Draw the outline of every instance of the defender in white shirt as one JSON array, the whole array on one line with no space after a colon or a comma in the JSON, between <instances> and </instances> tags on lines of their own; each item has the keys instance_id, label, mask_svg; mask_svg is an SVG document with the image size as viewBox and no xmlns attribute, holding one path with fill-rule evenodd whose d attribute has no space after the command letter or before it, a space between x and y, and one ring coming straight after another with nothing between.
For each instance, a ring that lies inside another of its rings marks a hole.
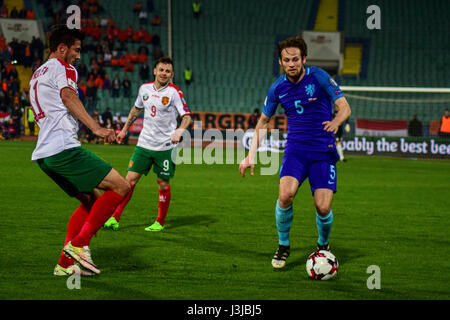
<instances>
[{"instance_id":1,"label":"defender in white shirt","mask_svg":"<svg viewBox=\"0 0 450 320\"><path fill-rule=\"evenodd\" d=\"M153 71L155 76L155 80L141 85L135 104L131 109L126 123L117 137L117 142L122 143L130 126L145 109L144 116L143 128L139 136L138 142L130 161L126 178L132 188L122 203L118 206L113 215L105 224L105 228L118 230L120 217L133 192L135 186L143 174L147 175L152 167L156 175L159 188L158 216L155 222L144 230L149 231L162 231L170 202L171 194L169 180L174 177L175 165L171 157L172 150L180 140L183 133L191 121L190 110L184 99L183 94L179 88L170 82L174 75L172 58L164 57L158 60ZM182 116L181 125L177 128L177 116Z\"/></svg>"},{"instance_id":2,"label":"defender in white shirt","mask_svg":"<svg viewBox=\"0 0 450 320\"><path fill-rule=\"evenodd\" d=\"M53 28L49 36L50 51L49 60L36 70L31 78L29 90L31 107L37 124L40 128L37 144L32 156L33 161L70 196L77 198L82 203L72 215L69 222L63 249L59 261L54 270L54 275L64 276L79 272L84 275L101 272L92 261L89 248L91 238L101 227L128 193L130 189L129 183L109 164L92 153L82 148L77 138L77 119L84 123L92 132L110 142L115 140L114 130L100 127L86 111L77 94L77 70L71 65L80 58L81 42L85 35L75 29L69 29L64 24ZM74 259L89 271L83 271L76 265ZM99 190L105 191L102 195Z\"/></svg>"}]
</instances>

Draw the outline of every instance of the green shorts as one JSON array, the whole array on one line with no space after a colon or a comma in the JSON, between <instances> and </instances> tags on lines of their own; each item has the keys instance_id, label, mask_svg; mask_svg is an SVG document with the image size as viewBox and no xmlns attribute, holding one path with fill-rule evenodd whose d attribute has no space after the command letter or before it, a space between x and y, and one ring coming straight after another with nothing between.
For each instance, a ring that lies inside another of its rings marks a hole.
<instances>
[{"instance_id":1,"label":"green shorts","mask_svg":"<svg viewBox=\"0 0 450 320\"><path fill-rule=\"evenodd\" d=\"M136 146L134 150L133 154L129 163L128 171L136 172L142 174L147 175L154 164L153 170L160 179L167 180L173 178L175 171L175 164L172 160L172 149L163 151L155 151Z\"/></svg>"},{"instance_id":2,"label":"green shorts","mask_svg":"<svg viewBox=\"0 0 450 320\"><path fill-rule=\"evenodd\" d=\"M55 155L45 158L36 160L41 169L61 187L69 196L74 197L80 193L90 193L99 185L104 178L111 170L112 166L91 152L80 147L70 148Z\"/></svg>"}]
</instances>

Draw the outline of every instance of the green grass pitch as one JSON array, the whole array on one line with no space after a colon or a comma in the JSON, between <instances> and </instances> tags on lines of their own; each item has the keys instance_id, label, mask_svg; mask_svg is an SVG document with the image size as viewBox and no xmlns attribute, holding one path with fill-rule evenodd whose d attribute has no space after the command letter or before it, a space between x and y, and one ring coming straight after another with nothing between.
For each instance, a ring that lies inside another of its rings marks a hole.
<instances>
[{"instance_id":1,"label":"green grass pitch","mask_svg":"<svg viewBox=\"0 0 450 320\"><path fill-rule=\"evenodd\" d=\"M307 278L305 263L307 256L315 250L317 235L312 197L307 183L300 188L294 203L294 219L291 231L291 255L285 268L276 272L272 268L270 262L277 245L274 208L278 190L278 175L260 176L259 170L243 179L238 172L238 165L178 165L172 184L172 198L164 232L150 234L143 229L156 219L158 195L155 176L152 172L138 183L132 199L123 214L119 231L100 230L91 243L92 257L102 272L99 276L81 279L81 289L68 290L66 278L52 276L64 240L68 219L78 205L77 200L70 198L30 160L35 142L0 142L0 299L144 299L231 300L388 299L450 299L450 262L449 251L450 161L400 159L384 157L348 156L349 162L338 164L338 189L333 202L334 221L330 241L332 250L341 264L337 277L330 281L314 281ZM124 175L134 146L84 145L109 162ZM381 270L380 289L368 290L367 281L370 276L366 268L377 265Z\"/></svg>"}]
</instances>

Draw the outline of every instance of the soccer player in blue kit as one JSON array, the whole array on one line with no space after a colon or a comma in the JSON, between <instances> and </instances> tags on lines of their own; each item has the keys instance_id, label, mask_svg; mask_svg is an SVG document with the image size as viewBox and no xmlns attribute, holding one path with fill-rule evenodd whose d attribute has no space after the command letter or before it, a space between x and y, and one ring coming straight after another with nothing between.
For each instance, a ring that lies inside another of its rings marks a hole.
<instances>
[{"instance_id":1,"label":"soccer player in blue kit","mask_svg":"<svg viewBox=\"0 0 450 320\"><path fill-rule=\"evenodd\" d=\"M244 178L246 169L250 167L251 175L253 175L256 151L268 127L270 119L275 113L279 104L284 108L287 119L287 141L280 171L279 188L279 195L275 209L276 223L279 240L279 245L272 260L272 266L277 269L283 268L290 253L289 233L293 218L293 201L299 187L308 177L316 210L316 223L318 231L318 239L317 246L319 250L329 250L329 237L333 220L333 213L331 209L333 195L336 191L337 172L336 163L339 158L336 151L334 135L340 126L351 114L350 106L336 82L332 79L328 73L317 67L305 67L307 52L307 45L301 37L291 37L279 43L278 48L279 62L285 73L275 81L270 88L263 107L263 112L257 124L248 156L240 163L239 171ZM333 119L332 115L334 103L338 112Z\"/></svg>"}]
</instances>

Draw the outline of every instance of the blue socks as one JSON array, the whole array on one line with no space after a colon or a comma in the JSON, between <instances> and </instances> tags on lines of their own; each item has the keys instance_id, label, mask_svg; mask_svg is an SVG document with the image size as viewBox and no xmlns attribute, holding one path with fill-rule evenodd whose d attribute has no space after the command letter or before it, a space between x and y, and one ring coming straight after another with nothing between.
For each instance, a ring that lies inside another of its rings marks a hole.
<instances>
[{"instance_id":1,"label":"blue socks","mask_svg":"<svg viewBox=\"0 0 450 320\"><path fill-rule=\"evenodd\" d=\"M289 238L290 229L292 224L293 216L293 210L292 205L285 209L281 208L277 199L275 212L276 218L276 223L279 239L279 245L288 246L290 245ZM331 230L333 219L333 214L331 209L327 216L323 217L316 213L316 223L318 231L318 245L327 245L329 242L329 237Z\"/></svg>"},{"instance_id":2,"label":"blue socks","mask_svg":"<svg viewBox=\"0 0 450 320\"><path fill-rule=\"evenodd\" d=\"M329 235L331 231L332 221L333 223L333 216L332 211L331 209L329 213L327 216L323 217L316 213L316 223L318 231L319 236L318 239L318 244L321 245L327 245L329 242Z\"/></svg>"},{"instance_id":3,"label":"blue socks","mask_svg":"<svg viewBox=\"0 0 450 320\"><path fill-rule=\"evenodd\" d=\"M279 237L279 244L284 246L288 246L290 245L289 240L289 233L293 218L293 211L292 206L291 204L288 208L284 209L279 206L278 200L277 199L276 206L275 214L276 216L276 224Z\"/></svg>"}]
</instances>

